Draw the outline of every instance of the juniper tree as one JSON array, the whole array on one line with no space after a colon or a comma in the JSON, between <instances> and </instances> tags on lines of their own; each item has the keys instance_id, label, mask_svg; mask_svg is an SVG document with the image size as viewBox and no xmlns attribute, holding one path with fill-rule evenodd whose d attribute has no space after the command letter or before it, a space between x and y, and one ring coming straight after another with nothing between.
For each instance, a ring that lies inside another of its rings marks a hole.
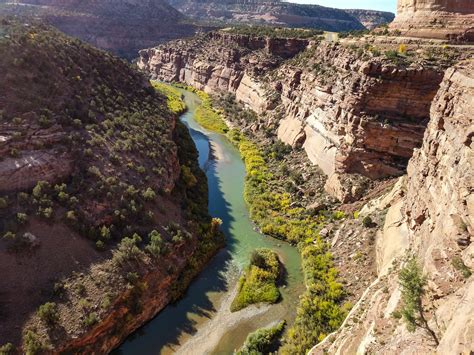
<instances>
[{"instance_id":1,"label":"juniper tree","mask_svg":"<svg viewBox=\"0 0 474 355\"><path fill-rule=\"evenodd\" d=\"M434 331L429 326L425 315L426 311L423 306L422 299L425 293L425 287L427 283L427 278L423 274L416 258L414 257L410 257L404 268L401 269L399 275L399 283L401 287L401 294L403 303L403 307L400 312L406 323L408 331L413 332L418 328L424 329L433 339L436 345L438 345L439 341Z\"/></svg>"}]
</instances>

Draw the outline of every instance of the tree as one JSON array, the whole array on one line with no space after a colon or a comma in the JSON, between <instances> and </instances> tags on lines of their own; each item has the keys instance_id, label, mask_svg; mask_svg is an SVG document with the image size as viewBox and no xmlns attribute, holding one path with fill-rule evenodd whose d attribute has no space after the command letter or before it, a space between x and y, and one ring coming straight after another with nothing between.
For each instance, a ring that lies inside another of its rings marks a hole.
<instances>
[{"instance_id":1,"label":"tree","mask_svg":"<svg viewBox=\"0 0 474 355\"><path fill-rule=\"evenodd\" d=\"M422 299L425 293L425 287L427 283L427 278L423 274L416 258L414 257L410 257L404 268L401 269L399 275L399 283L401 287L401 292L403 304L403 307L400 312L406 323L408 331L413 332L419 327L425 330L433 339L436 345L439 345L439 341L434 331L429 326L425 314L426 312L423 306Z\"/></svg>"}]
</instances>

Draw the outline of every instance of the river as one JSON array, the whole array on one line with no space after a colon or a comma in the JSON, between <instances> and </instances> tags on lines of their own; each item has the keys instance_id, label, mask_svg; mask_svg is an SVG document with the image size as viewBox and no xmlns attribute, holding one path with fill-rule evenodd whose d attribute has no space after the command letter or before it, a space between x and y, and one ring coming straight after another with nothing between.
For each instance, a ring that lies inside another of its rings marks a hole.
<instances>
[{"instance_id":1,"label":"river","mask_svg":"<svg viewBox=\"0 0 474 355\"><path fill-rule=\"evenodd\" d=\"M198 96L188 91L182 90L188 110L180 119L187 125L199 152L199 164L206 173L209 185L209 211L212 216L221 218L223 222L222 228L226 236L226 247L219 252L191 284L183 298L175 304L168 306L147 324L129 337L113 354L230 354L242 345L248 333L283 319L291 323L294 318L299 295L304 291L300 257L297 249L284 242L264 236L256 231L250 218L243 196L245 168L238 151L225 136L204 130L194 119L195 110L201 102ZM282 299L279 303L269 306L252 306L235 313L229 312L229 306L235 293L239 273L248 262L251 251L260 247L272 248L277 252L286 269L286 285L281 288Z\"/></svg>"}]
</instances>

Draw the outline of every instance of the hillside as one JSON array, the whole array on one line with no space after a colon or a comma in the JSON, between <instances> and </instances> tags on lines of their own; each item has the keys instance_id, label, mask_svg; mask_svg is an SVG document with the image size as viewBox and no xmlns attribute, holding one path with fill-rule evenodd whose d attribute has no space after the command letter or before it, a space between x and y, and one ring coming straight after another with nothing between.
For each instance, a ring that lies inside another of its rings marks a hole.
<instances>
[{"instance_id":1,"label":"hillside","mask_svg":"<svg viewBox=\"0 0 474 355\"><path fill-rule=\"evenodd\" d=\"M197 165L197 154L186 129L177 121L176 114L168 110L165 98L157 94L144 77L123 61L41 24L25 24L3 18L0 22L0 70L2 77L0 81L0 267L2 271L0 303L0 343L23 344L23 351L35 354L34 349L107 351L116 346L130 333L152 317L185 289L191 278L223 242L207 214L207 185L205 177Z\"/></svg>"},{"instance_id":2,"label":"hillside","mask_svg":"<svg viewBox=\"0 0 474 355\"><path fill-rule=\"evenodd\" d=\"M213 21L224 24L250 24L275 25L289 27L304 27L313 28L331 31L346 31L362 29L365 28L356 18L342 10L314 5L303 5L275 0L271 1L252 0L254 1L236 0L219 1L209 0L203 0L199 1L191 0L168 0L171 5L187 16L191 18L203 21Z\"/></svg>"},{"instance_id":3,"label":"hillside","mask_svg":"<svg viewBox=\"0 0 474 355\"><path fill-rule=\"evenodd\" d=\"M343 10L358 19L367 29L373 29L381 25L391 23L395 17L394 13L389 12L372 10L358 9L346 9L348 10Z\"/></svg>"},{"instance_id":4,"label":"hillside","mask_svg":"<svg viewBox=\"0 0 474 355\"><path fill-rule=\"evenodd\" d=\"M131 59L136 57L138 50L174 39L193 35L198 30L196 26L185 23L185 17L164 0L135 1L131 0L84 1L70 0L66 1L46 0L27 0L14 2L0 1L0 14L9 14L33 17L43 19L67 34L81 39L97 47L108 50L123 57Z\"/></svg>"}]
</instances>

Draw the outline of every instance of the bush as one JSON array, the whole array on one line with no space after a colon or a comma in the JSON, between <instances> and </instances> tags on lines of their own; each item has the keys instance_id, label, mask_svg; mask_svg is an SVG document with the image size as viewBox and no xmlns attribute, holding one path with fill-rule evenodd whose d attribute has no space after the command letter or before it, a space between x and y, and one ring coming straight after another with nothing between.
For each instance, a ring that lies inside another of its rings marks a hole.
<instances>
[{"instance_id":1,"label":"bush","mask_svg":"<svg viewBox=\"0 0 474 355\"><path fill-rule=\"evenodd\" d=\"M11 343L7 343L1 346L0 347L0 355L7 355L14 354L15 350L15 348L13 344Z\"/></svg>"},{"instance_id":2,"label":"bush","mask_svg":"<svg viewBox=\"0 0 474 355\"><path fill-rule=\"evenodd\" d=\"M49 326L56 324L59 320L59 314L56 303L52 302L48 302L40 306L37 312L37 314L42 321Z\"/></svg>"},{"instance_id":3,"label":"bush","mask_svg":"<svg viewBox=\"0 0 474 355\"><path fill-rule=\"evenodd\" d=\"M127 262L134 261L138 261L140 256L142 252L137 244L141 242L141 238L137 234L133 234L132 238L124 238L119 244L117 250L114 251L113 256L113 263L119 266L123 266Z\"/></svg>"},{"instance_id":4,"label":"bush","mask_svg":"<svg viewBox=\"0 0 474 355\"><path fill-rule=\"evenodd\" d=\"M187 188L191 188L195 186L197 184L197 180L196 178L191 171L192 170L188 167L182 164L181 169L182 178Z\"/></svg>"},{"instance_id":5,"label":"bush","mask_svg":"<svg viewBox=\"0 0 474 355\"><path fill-rule=\"evenodd\" d=\"M98 323L99 319L99 318L96 312L92 312L86 316L83 321L84 326L87 328L89 328Z\"/></svg>"},{"instance_id":6,"label":"bush","mask_svg":"<svg viewBox=\"0 0 474 355\"><path fill-rule=\"evenodd\" d=\"M145 247L145 249L150 255L156 259L161 255L163 251L164 243L160 233L155 230L153 230L149 235L150 240L149 244Z\"/></svg>"},{"instance_id":7,"label":"bush","mask_svg":"<svg viewBox=\"0 0 474 355\"><path fill-rule=\"evenodd\" d=\"M373 226L373 222L371 217L369 216L367 216L363 218L362 223L365 228L371 228Z\"/></svg>"},{"instance_id":8,"label":"bush","mask_svg":"<svg viewBox=\"0 0 474 355\"><path fill-rule=\"evenodd\" d=\"M240 350L236 352L236 355L261 354L268 354L275 350L276 347L275 344L279 336L283 331L287 322L283 321L272 327L259 329L254 332L249 334L246 339L244 344Z\"/></svg>"},{"instance_id":9,"label":"bush","mask_svg":"<svg viewBox=\"0 0 474 355\"><path fill-rule=\"evenodd\" d=\"M3 198L0 198L0 209L4 209L8 207L8 203L7 199Z\"/></svg>"},{"instance_id":10,"label":"bush","mask_svg":"<svg viewBox=\"0 0 474 355\"><path fill-rule=\"evenodd\" d=\"M280 297L280 293L276 285L276 283L279 273L279 262L277 254L273 251L269 249L257 249L252 254L250 264L239 281L238 289L238 293L231 305L231 311L234 312L244 308L251 304L262 302L273 303L277 302Z\"/></svg>"},{"instance_id":11,"label":"bush","mask_svg":"<svg viewBox=\"0 0 474 355\"><path fill-rule=\"evenodd\" d=\"M154 190L152 188L148 187L145 191L142 192L142 197L147 201L152 201L156 198L156 194Z\"/></svg>"},{"instance_id":12,"label":"bush","mask_svg":"<svg viewBox=\"0 0 474 355\"><path fill-rule=\"evenodd\" d=\"M25 334L23 338L23 349L26 355L35 355L43 353L47 348L41 341L39 336L35 333L30 330L25 333Z\"/></svg>"},{"instance_id":13,"label":"bush","mask_svg":"<svg viewBox=\"0 0 474 355\"><path fill-rule=\"evenodd\" d=\"M455 256L452 260L452 264L456 270L457 270L462 274L465 279L469 278L472 274L470 268L465 265L461 257L457 256Z\"/></svg>"}]
</instances>

